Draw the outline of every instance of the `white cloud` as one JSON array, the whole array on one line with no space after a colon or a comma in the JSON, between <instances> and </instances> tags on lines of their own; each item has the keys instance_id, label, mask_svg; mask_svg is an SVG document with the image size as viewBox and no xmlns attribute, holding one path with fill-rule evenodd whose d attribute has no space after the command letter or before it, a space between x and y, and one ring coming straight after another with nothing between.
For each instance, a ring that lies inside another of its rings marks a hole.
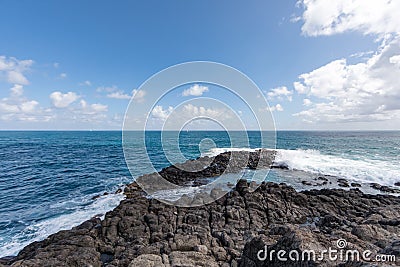
<instances>
[{"instance_id":1,"label":"white cloud","mask_svg":"<svg viewBox=\"0 0 400 267\"><path fill-rule=\"evenodd\" d=\"M9 83L16 84L21 84L25 85L30 83L29 82L25 76L20 72L16 71L9 71L7 75L7 80Z\"/></svg>"},{"instance_id":2,"label":"white cloud","mask_svg":"<svg viewBox=\"0 0 400 267\"><path fill-rule=\"evenodd\" d=\"M311 100L306 98L307 99L303 99L303 104L304 106L308 106L312 105L312 101Z\"/></svg>"},{"instance_id":3,"label":"white cloud","mask_svg":"<svg viewBox=\"0 0 400 267\"><path fill-rule=\"evenodd\" d=\"M133 96L133 101L137 103L141 103L145 101L145 99L146 91L142 90L138 90L136 89L132 90L132 91L131 95L124 92L124 90L120 90L117 86L113 86L109 87L99 87L95 90L98 92L108 92L107 96L108 98L119 99L124 99L128 100L132 98Z\"/></svg>"},{"instance_id":4,"label":"white cloud","mask_svg":"<svg viewBox=\"0 0 400 267\"><path fill-rule=\"evenodd\" d=\"M26 77L25 77L24 73L28 71L33 63L33 61L31 60L19 60L13 57L0 56L0 78L5 78L5 79L8 83L25 85L30 83Z\"/></svg>"},{"instance_id":5,"label":"white cloud","mask_svg":"<svg viewBox=\"0 0 400 267\"><path fill-rule=\"evenodd\" d=\"M155 106L151 112L152 117L161 120L166 120L172 113L174 116L174 120L178 121L189 120L193 118L202 117L208 117L221 120L228 119L232 117L232 111L227 110L223 108L207 108L203 106L198 106L191 104L187 104L180 107L175 113L172 105L165 109L160 105Z\"/></svg>"},{"instance_id":6,"label":"white cloud","mask_svg":"<svg viewBox=\"0 0 400 267\"><path fill-rule=\"evenodd\" d=\"M122 91L119 91L115 92L108 94L107 95L108 98L119 99L129 99L133 96L127 94Z\"/></svg>"},{"instance_id":7,"label":"white cloud","mask_svg":"<svg viewBox=\"0 0 400 267\"><path fill-rule=\"evenodd\" d=\"M132 92L133 97L133 101L140 103L144 102L145 99L144 98L146 94L146 91L142 90L138 90L134 89Z\"/></svg>"},{"instance_id":8,"label":"white cloud","mask_svg":"<svg viewBox=\"0 0 400 267\"><path fill-rule=\"evenodd\" d=\"M370 56L375 53L373 52L375 51L366 51L362 52L358 52L354 53L349 56L351 58L362 58L366 59L365 56Z\"/></svg>"},{"instance_id":9,"label":"white cloud","mask_svg":"<svg viewBox=\"0 0 400 267\"><path fill-rule=\"evenodd\" d=\"M121 90L107 94L108 99L109 98L118 99L124 99L128 100L132 98L133 96L133 101L138 102L140 103L144 101L144 97L146 94L146 92L142 90L138 90L134 89L132 92L132 95L127 94L125 93Z\"/></svg>"},{"instance_id":10,"label":"white cloud","mask_svg":"<svg viewBox=\"0 0 400 267\"><path fill-rule=\"evenodd\" d=\"M391 57L390 56L389 62L397 66L398 67L400 67L400 55L396 55Z\"/></svg>"},{"instance_id":11,"label":"white cloud","mask_svg":"<svg viewBox=\"0 0 400 267\"><path fill-rule=\"evenodd\" d=\"M61 73L59 76L60 79L65 79L67 76L67 74L65 73Z\"/></svg>"},{"instance_id":12,"label":"white cloud","mask_svg":"<svg viewBox=\"0 0 400 267\"><path fill-rule=\"evenodd\" d=\"M14 105L6 103L4 100L0 102L0 109L1 113L15 113L19 112L19 109L18 105Z\"/></svg>"},{"instance_id":13,"label":"white cloud","mask_svg":"<svg viewBox=\"0 0 400 267\"><path fill-rule=\"evenodd\" d=\"M270 107L260 108L259 107L259 111L262 112L271 112L280 111L278 112L284 111L284 110L281 104L277 103L279 104L273 105L268 106Z\"/></svg>"},{"instance_id":14,"label":"white cloud","mask_svg":"<svg viewBox=\"0 0 400 267\"><path fill-rule=\"evenodd\" d=\"M312 108L300 112L294 115L304 118L309 121L338 122L370 121L387 120L395 118L400 118L400 86L398 77L400 77L400 69L397 64L398 55L400 55L400 38L396 38L381 48L380 50L370 57L367 61L356 64L348 64L346 59L335 60L313 71L303 74L299 76L300 81L295 82L294 87L298 93L314 97L318 99Z\"/></svg>"},{"instance_id":15,"label":"white cloud","mask_svg":"<svg viewBox=\"0 0 400 267\"><path fill-rule=\"evenodd\" d=\"M270 111L274 112L275 111L279 111L280 112L284 110L282 106L279 104L274 105L276 106L271 106L270 109Z\"/></svg>"},{"instance_id":16,"label":"white cloud","mask_svg":"<svg viewBox=\"0 0 400 267\"><path fill-rule=\"evenodd\" d=\"M303 105L310 108L294 114L307 122L367 122L400 119L400 86L398 79L400 72L400 21L398 17L400 10L400 1L382 0L339 0L335 1L317 0L300 0L298 5L303 7L304 11L301 17L303 22L302 33L309 36L332 35L347 32L357 32L377 36L382 43L376 52L355 53L349 57L362 57L363 62L355 64L350 64L344 58L333 61L313 71L299 75L299 81L294 82L294 88L300 94L316 97L314 103L303 100Z\"/></svg>"},{"instance_id":17,"label":"white cloud","mask_svg":"<svg viewBox=\"0 0 400 267\"><path fill-rule=\"evenodd\" d=\"M101 104L97 103L93 104L90 105L90 106L93 111L96 112L104 112L108 111L108 106L106 105Z\"/></svg>"},{"instance_id":18,"label":"white cloud","mask_svg":"<svg viewBox=\"0 0 400 267\"><path fill-rule=\"evenodd\" d=\"M51 93L50 96L49 96L52 101L53 105L58 108L65 108L67 107L78 99L80 97L75 93L73 92L69 92L64 94L58 91Z\"/></svg>"},{"instance_id":19,"label":"white cloud","mask_svg":"<svg viewBox=\"0 0 400 267\"><path fill-rule=\"evenodd\" d=\"M23 125L25 128L27 124L17 124L20 122L36 123L30 125L34 128L36 127L31 125L42 125L39 127L61 128L68 128L72 127L85 128L95 126L104 125L104 123L111 123L107 116L108 106L103 104L97 103L89 104L83 99L79 102L75 104L80 97L74 92L63 93L59 92L54 92L50 94L50 98L57 109L51 108L45 108L41 107L38 101L34 100L28 99L23 95L24 91L22 85L17 84L10 88L10 93L8 97L0 99L0 120L8 123L9 127L19 127ZM51 120L51 124L40 124L47 123Z\"/></svg>"},{"instance_id":20,"label":"white cloud","mask_svg":"<svg viewBox=\"0 0 400 267\"><path fill-rule=\"evenodd\" d=\"M28 101L21 103L20 108L22 112L27 113L35 111L39 104L37 101L33 100L29 101Z\"/></svg>"},{"instance_id":21,"label":"white cloud","mask_svg":"<svg viewBox=\"0 0 400 267\"><path fill-rule=\"evenodd\" d=\"M318 97L323 97L328 96L341 89L345 82L347 73L346 66L346 59L339 59L331 62L324 66L312 71L308 73L301 74L299 77L303 82L295 82L294 85L295 90L299 93L304 94L314 95Z\"/></svg>"},{"instance_id":22,"label":"white cloud","mask_svg":"<svg viewBox=\"0 0 400 267\"><path fill-rule=\"evenodd\" d=\"M23 91L23 86L19 84L15 84L10 90L11 91L11 95L15 97L17 97L23 95L24 89Z\"/></svg>"},{"instance_id":23,"label":"white cloud","mask_svg":"<svg viewBox=\"0 0 400 267\"><path fill-rule=\"evenodd\" d=\"M75 108L72 110L76 113L79 113L87 115L93 115L98 113L102 113L108 111L108 106L106 105L101 104L97 103L93 104L88 104L85 100L81 99L79 103L80 104L80 108Z\"/></svg>"},{"instance_id":24,"label":"white cloud","mask_svg":"<svg viewBox=\"0 0 400 267\"><path fill-rule=\"evenodd\" d=\"M67 109L57 110L59 120L65 121L65 123L70 125L74 125L74 127L82 127L82 123L84 123L85 127L89 127L86 125L97 126L101 125L104 127L106 122L109 122L107 114L108 106L103 104L98 103L90 104L82 98L77 104L73 105Z\"/></svg>"},{"instance_id":25,"label":"white cloud","mask_svg":"<svg viewBox=\"0 0 400 267\"><path fill-rule=\"evenodd\" d=\"M183 127L186 129L195 129L199 130L212 129L221 129L221 125L227 129L242 129L244 122L240 119L239 115L228 107L221 103L217 103L211 104L200 100L198 101L192 101L198 103L188 103L176 106L175 108L171 106L165 107L158 105L154 107L149 116L148 124L149 129L179 130Z\"/></svg>"},{"instance_id":26,"label":"white cloud","mask_svg":"<svg viewBox=\"0 0 400 267\"><path fill-rule=\"evenodd\" d=\"M280 87L274 88L270 90L267 94L268 98L271 99L276 99L282 100L284 96L286 98L290 101L292 101L292 99L293 91L289 90L288 89L286 86L282 86Z\"/></svg>"},{"instance_id":27,"label":"white cloud","mask_svg":"<svg viewBox=\"0 0 400 267\"><path fill-rule=\"evenodd\" d=\"M191 104L187 104L183 106L182 115L185 115L189 117L196 117L201 116L214 118L218 118L222 119L226 117L226 115L228 115L227 111L224 109L218 109L208 108L201 106L196 106Z\"/></svg>"},{"instance_id":28,"label":"white cloud","mask_svg":"<svg viewBox=\"0 0 400 267\"><path fill-rule=\"evenodd\" d=\"M26 121L33 122L48 121L54 117L51 110L41 108L38 101L28 99L23 96L23 89L22 85L17 84L10 88L10 93L9 97L4 98L0 100L0 120L7 121Z\"/></svg>"},{"instance_id":29,"label":"white cloud","mask_svg":"<svg viewBox=\"0 0 400 267\"><path fill-rule=\"evenodd\" d=\"M199 96L204 95L202 94L209 91L209 90L207 86L203 86L196 84L189 88L184 90L182 94L182 96Z\"/></svg>"},{"instance_id":30,"label":"white cloud","mask_svg":"<svg viewBox=\"0 0 400 267\"><path fill-rule=\"evenodd\" d=\"M151 112L152 117L156 118L157 119L163 120L163 121L167 119L170 114L172 113L173 109L172 105L171 107L170 105L165 111L161 105L156 105Z\"/></svg>"},{"instance_id":31,"label":"white cloud","mask_svg":"<svg viewBox=\"0 0 400 267\"><path fill-rule=\"evenodd\" d=\"M387 33L400 33L400 22L399 18L400 8L400 1L394 0L337 0L333 1L323 0L300 0L300 4L304 9L302 16L304 23L302 27L302 32L307 35L312 36L325 35L329 35L346 32L354 31L358 31L364 34L374 34L383 37Z\"/></svg>"}]
</instances>

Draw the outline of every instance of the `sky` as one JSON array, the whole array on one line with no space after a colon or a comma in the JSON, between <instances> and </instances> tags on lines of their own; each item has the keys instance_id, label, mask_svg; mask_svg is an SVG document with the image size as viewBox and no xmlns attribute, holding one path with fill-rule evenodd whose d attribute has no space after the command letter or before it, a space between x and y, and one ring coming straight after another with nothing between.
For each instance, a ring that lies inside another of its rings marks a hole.
<instances>
[{"instance_id":1,"label":"sky","mask_svg":"<svg viewBox=\"0 0 400 267\"><path fill-rule=\"evenodd\" d=\"M201 82L183 85L171 91L157 102L148 103L149 98L168 88L140 88L150 77L168 67L190 61L210 61L228 65L247 75L258 87L269 104L264 114L272 112L277 130L400 130L400 19L400 1L380 0L346 0L252 1L154 1L17 1L5 0L0 2L0 124L0 130L121 130L129 103L138 107L150 104L152 109L135 115L137 121L147 120L152 129L161 128L173 112L193 116L213 117L227 123L234 116L245 122L251 120L251 108L247 110L241 100L218 86ZM219 106L204 102L205 97L227 104Z\"/></svg>"}]
</instances>

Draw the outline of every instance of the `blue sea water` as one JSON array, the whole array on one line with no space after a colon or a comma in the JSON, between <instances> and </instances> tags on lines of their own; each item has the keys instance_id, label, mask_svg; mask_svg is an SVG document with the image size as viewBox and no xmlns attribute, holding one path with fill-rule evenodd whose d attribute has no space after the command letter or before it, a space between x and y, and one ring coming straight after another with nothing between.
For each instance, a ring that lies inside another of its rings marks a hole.
<instances>
[{"instance_id":1,"label":"blue sea water","mask_svg":"<svg viewBox=\"0 0 400 267\"><path fill-rule=\"evenodd\" d=\"M132 177L126 165L122 145L121 132L79 132L35 131L29 132L15 131L0 131L0 256L14 255L27 244L36 240L40 240L62 229L68 229L96 215L101 215L115 207L123 198L123 194L113 194L117 189L140 175L153 171L141 165L141 157L146 155L136 155L133 163L134 168ZM276 161L282 161L295 171L301 171L301 175L326 174L364 183L375 182L386 185L392 185L400 180L400 132L324 132L282 131L277 133L277 141L276 146L278 153ZM147 152L157 170L182 160L181 154L186 158L196 158L202 155L214 155L234 147L238 149L247 148L258 148L262 146L259 132L248 132L248 138L241 140L240 134L232 143L232 137L225 132L214 132L191 131L179 133L179 150L168 144L174 144L175 134L166 132L161 145L161 132L146 132L146 146ZM282 181L283 176L299 175L299 172L290 173L271 171L266 180ZM137 132L132 132L130 139L134 146L141 147L140 143L135 144ZM169 157L164 156L163 150L168 151ZM106 191L111 194L103 195Z\"/></svg>"}]
</instances>

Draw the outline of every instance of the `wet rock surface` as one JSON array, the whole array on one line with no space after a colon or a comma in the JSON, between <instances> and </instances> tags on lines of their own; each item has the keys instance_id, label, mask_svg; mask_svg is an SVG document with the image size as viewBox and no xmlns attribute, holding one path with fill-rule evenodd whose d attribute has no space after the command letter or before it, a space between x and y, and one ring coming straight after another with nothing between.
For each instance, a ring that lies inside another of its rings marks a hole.
<instances>
[{"instance_id":1,"label":"wet rock surface","mask_svg":"<svg viewBox=\"0 0 400 267\"><path fill-rule=\"evenodd\" d=\"M193 181L195 186L196 185L204 183L204 178L208 178L218 176L229 173L236 173L246 168L255 170L256 169L266 169L272 167L275 159L276 152L272 150L262 149L253 152L239 151L222 153L214 157L202 157L195 160L190 160L183 163L170 166L161 170L158 174L171 183L178 185L183 185ZM153 174L140 176L137 180L140 183L152 178Z\"/></svg>"},{"instance_id":2,"label":"wet rock surface","mask_svg":"<svg viewBox=\"0 0 400 267\"><path fill-rule=\"evenodd\" d=\"M276 259L260 261L256 254L267 245L269 249L297 250L300 254L303 250L336 248L336 241L341 238L346 240L348 249L370 250L374 253L400 255L400 198L395 196L363 194L358 188L344 189L326 189L298 192L286 184L263 183L253 192L249 191L250 183L241 179L232 191L211 204L190 208L171 206L147 197L143 190L134 182L125 188L126 198L112 211L108 212L103 220L93 218L70 230L57 232L41 242L35 242L27 246L15 257L1 259L0 265L9 266L176 266L333 266L340 264L347 266L377 266L372 263L363 263L359 265L353 262L314 261L310 259L300 262L283 262ZM187 182L191 177L177 177L177 183ZM164 170L169 178L173 178L170 170ZM321 178L319 182L324 182L326 178Z\"/></svg>"}]
</instances>

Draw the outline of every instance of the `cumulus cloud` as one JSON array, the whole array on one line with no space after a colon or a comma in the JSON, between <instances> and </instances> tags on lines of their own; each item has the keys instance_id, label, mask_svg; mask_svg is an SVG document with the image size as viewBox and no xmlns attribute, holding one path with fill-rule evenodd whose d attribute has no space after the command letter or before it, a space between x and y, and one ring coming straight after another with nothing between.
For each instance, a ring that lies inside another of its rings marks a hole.
<instances>
[{"instance_id":1,"label":"cumulus cloud","mask_svg":"<svg viewBox=\"0 0 400 267\"><path fill-rule=\"evenodd\" d=\"M26 85L30 83L24 74L28 71L33 63L33 61L31 60L19 60L13 57L0 56L0 77L1 79L5 79L8 83L15 84Z\"/></svg>"},{"instance_id":2,"label":"cumulus cloud","mask_svg":"<svg viewBox=\"0 0 400 267\"><path fill-rule=\"evenodd\" d=\"M61 73L59 76L60 79L65 79L67 76L67 74L65 73Z\"/></svg>"},{"instance_id":3,"label":"cumulus cloud","mask_svg":"<svg viewBox=\"0 0 400 267\"><path fill-rule=\"evenodd\" d=\"M11 95L15 97L22 96L24 92L23 87L23 86L19 84L15 84L10 90L11 91Z\"/></svg>"},{"instance_id":4,"label":"cumulus cloud","mask_svg":"<svg viewBox=\"0 0 400 267\"><path fill-rule=\"evenodd\" d=\"M15 71L9 71L7 75L7 80L9 83L20 84L24 85L29 84L29 83L27 79L21 72Z\"/></svg>"},{"instance_id":5,"label":"cumulus cloud","mask_svg":"<svg viewBox=\"0 0 400 267\"><path fill-rule=\"evenodd\" d=\"M305 110L295 114L309 121L323 121L332 122L388 120L399 116L400 106L400 85L397 78L400 77L400 69L397 64L400 53L400 39L396 38L386 45L382 47L366 61L356 64L348 64L346 59L336 60L308 73L301 74L298 81L293 84L298 93L316 97L319 101L311 109Z\"/></svg>"},{"instance_id":6,"label":"cumulus cloud","mask_svg":"<svg viewBox=\"0 0 400 267\"><path fill-rule=\"evenodd\" d=\"M196 84L189 88L184 90L182 94L182 96L199 96L204 95L202 94L209 91L209 90L207 86L203 86Z\"/></svg>"},{"instance_id":7,"label":"cumulus cloud","mask_svg":"<svg viewBox=\"0 0 400 267\"><path fill-rule=\"evenodd\" d=\"M301 74L298 78L302 80L302 82L295 82L294 85L295 90L299 93L304 94L314 95L318 97L322 97L329 96L342 88L346 78L347 72L347 66L346 59L340 59L329 63L326 65L308 73Z\"/></svg>"},{"instance_id":8,"label":"cumulus cloud","mask_svg":"<svg viewBox=\"0 0 400 267\"><path fill-rule=\"evenodd\" d=\"M272 112L277 111L281 112L282 111L284 110L282 106L279 104L274 105L276 106L271 106L270 109Z\"/></svg>"},{"instance_id":9,"label":"cumulus cloud","mask_svg":"<svg viewBox=\"0 0 400 267\"><path fill-rule=\"evenodd\" d=\"M187 116L192 117L202 116L207 117L218 118L222 119L227 118L228 114L226 109L218 108L220 109L208 108L201 106L197 106L190 104L185 104L183 108L183 114L187 114Z\"/></svg>"},{"instance_id":10,"label":"cumulus cloud","mask_svg":"<svg viewBox=\"0 0 400 267\"><path fill-rule=\"evenodd\" d=\"M20 107L21 111L27 113L35 111L39 104L37 101L33 100L29 101L28 101L21 103Z\"/></svg>"},{"instance_id":11,"label":"cumulus cloud","mask_svg":"<svg viewBox=\"0 0 400 267\"><path fill-rule=\"evenodd\" d=\"M15 113L19 112L20 109L19 109L18 105L15 105L9 104L5 101L4 100L0 102L0 109L1 113Z\"/></svg>"},{"instance_id":12,"label":"cumulus cloud","mask_svg":"<svg viewBox=\"0 0 400 267\"><path fill-rule=\"evenodd\" d=\"M160 105L155 106L149 115L148 126L153 129L175 130L179 130L183 127L190 129L204 130L207 129L220 129L222 124L227 129L242 129L244 123L240 118L238 114L225 105L216 103L211 105L201 101L193 101L197 103L188 103L172 107L173 106L164 107Z\"/></svg>"},{"instance_id":13,"label":"cumulus cloud","mask_svg":"<svg viewBox=\"0 0 400 267\"><path fill-rule=\"evenodd\" d=\"M39 106L39 102L35 100L28 99L22 94L24 93L22 85L16 84L10 90L9 96L0 100L0 120L7 121L27 121L31 122L48 121L54 117L50 109L45 109Z\"/></svg>"},{"instance_id":14,"label":"cumulus cloud","mask_svg":"<svg viewBox=\"0 0 400 267\"><path fill-rule=\"evenodd\" d=\"M80 104L80 108L76 108L72 110L76 113L80 113L86 115L94 115L99 113L103 113L108 111L108 106L106 105L101 104L97 103L93 104L88 104L85 100L81 99L79 103Z\"/></svg>"},{"instance_id":15,"label":"cumulus cloud","mask_svg":"<svg viewBox=\"0 0 400 267\"><path fill-rule=\"evenodd\" d=\"M400 1L392 0L337 0L333 1L321 0L300 0L300 5L305 9L301 17L304 22L302 28L302 32L306 35L312 36L325 35L331 35L351 31L357 31L366 34L374 34L383 37L387 33L400 33L400 20L397 18L400 10Z\"/></svg>"},{"instance_id":16,"label":"cumulus cloud","mask_svg":"<svg viewBox=\"0 0 400 267\"><path fill-rule=\"evenodd\" d=\"M231 118L232 111L222 108L208 108L203 106L199 106L191 104L186 104L179 108L176 114L174 111L174 116L176 116L183 120L188 119L199 117L208 117L222 120ZM151 112L152 117L163 120L165 120L171 115L174 110L175 109L171 106L165 109L160 105L156 105Z\"/></svg>"},{"instance_id":17,"label":"cumulus cloud","mask_svg":"<svg viewBox=\"0 0 400 267\"><path fill-rule=\"evenodd\" d=\"M336 1L314 0L300 0L299 4L304 10L301 19L303 23L302 30L303 34L311 36L332 35L347 32L358 32L375 36L382 42L376 52L359 53L349 56L362 58L362 62L355 64L349 64L346 58L337 59L307 73L303 73L293 85L297 93L308 96L303 101L303 105L309 108L294 114L308 122L365 122L389 120L400 118L400 86L398 79L400 72L400 22L398 15L400 8L400 1L383 0L379 1L371 0L340 0ZM313 104L308 98L313 96Z\"/></svg>"},{"instance_id":18,"label":"cumulus cloud","mask_svg":"<svg viewBox=\"0 0 400 267\"><path fill-rule=\"evenodd\" d=\"M268 107L262 108L259 109L260 112L276 112L276 111L280 112L284 111L284 110L281 104L275 104L277 105L272 105Z\"/></svg>"},{"instance_id":19,"label":"cumulus cloud","mask_svg":"<svg viewBox=\"0 0 400 267\"><path fill-rule=\"evenodd\" d=\"M108 111L108 106L106 105L100 104L98 103L94 103L96 104L91 104L90 106L93 111L98 112L104 112Z\"/></svg>"},{"instance_id":20,"label":"cumulus cloud","mask_svg":"<svg viewBox=\"0 0 400 267\"><path fill-rule=\"evenodd\" d=\"M60 128L69 127L67 128L74 127L81 128L85 129L98 126L105 127L109 123L111 123L108 116L107 117L108 106L103 104L97 103L90 104L85 99L80 99L79 102L77 101L70 105L66 108L62 109L55 109L54 112L56 121L55 125L59 124L61 121Z\"/></svg>"},{"instance_id":21,"label":"cumulus cloud","mask_svg":"<svg viewBox=\"0 0 400 267\"><path fill-rule=\"evenodd\" d=\"M304 100L303 98L303 104L304 106L308 106L312 105L312 101L309 99L305 98Z\"/></svg>"},{"instance_id":22,"label":"cumulus cloud","mask_svg":"<svg viewBox=\"0 0 400 267\"><path fill-rule=\"evenodd\" d=\"M391 57L390 56L389 62L397 66L398 67L400 67L400 55L396 55Z\"/></svg>"},{"instance_id":23,"label":"cumulus cloud","mask_svg":"<svg viewBox=\"0 0 400 267\"><path fill-rule=\"evenodd\" d=\"M293 91L289 90L288 89L286 86L282 86L280 87L274 88L270 90L267 94L268 98L271 99L276 99L283 100L283 98L285 98L290 101L292 101L292 99Z\"/></svg>"},{"instance_id":24,"label":"cumulus cloud","mask_svg":"<svg viewBox=\"0 0 400 267\"><path fill-rule=\"evenodd\" d=\"M163 121L167 119L170 114L172 113L173 109L172 105L165 109L160 105L156 105L151 112L151 115L153 118L163 120Z\"/></svg>"},{"instance_id":25,"label":"cumulus cloud","mask_svg":"<svg viewBox=\"0 0 400 267\"><path fill-rule=\"evenodd\" d=\"M80 97L74 92L69 92L64 94L61 92L58 91L51 93L50 96L49 96L52 101L53 105L57 108L65 108L67 107L78 99Z\"/></svg>"},{"instance_id":26,"label":"cumulus cloud","mask_svg":"<svg viewBox=\"0 0 400 267\"><path fill-rule=\"evenodd\" d=\"M145 98L144 98L146 94L146 91L142 90L138 90L134 89L132 92L133 97L133 101L139 103L144 102Z\"/></svg>"}]
</instances>

